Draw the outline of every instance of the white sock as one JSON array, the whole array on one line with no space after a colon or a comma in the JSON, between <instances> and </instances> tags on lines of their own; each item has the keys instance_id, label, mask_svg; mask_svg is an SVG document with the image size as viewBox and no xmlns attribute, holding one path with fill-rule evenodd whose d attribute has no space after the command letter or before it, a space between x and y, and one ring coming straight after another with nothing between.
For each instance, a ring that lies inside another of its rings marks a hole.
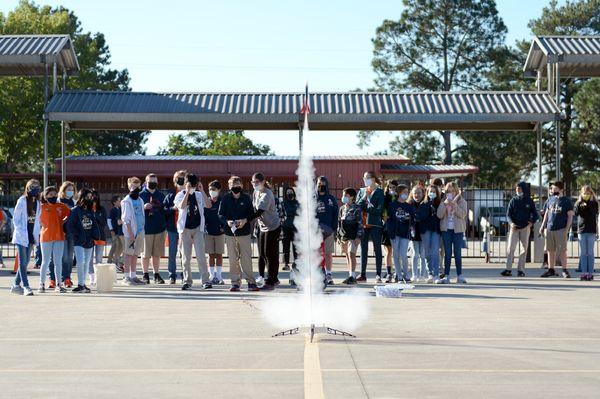
<instances>
[{"instance_id":1,"label":"white sock","mask_svg":"<svg viewBox=\"0 0 600 399\"><path fill-rule=\"evenodd\" d=\"M129 274L129 277L132 278L136 277L136 272L131 271Z\"/></svg>"},{"instance_id":2,"label":"white sock","mask_svg":"<svg viewBox=\"0 0 600 399\"><path fill-rule=\"evenodd\" d=\"M215 268L214 266L210 266L209 268L209 272L210 276L211 279L215 277Z\"/></svg>"},{"instance_id":3,"label":"white sock","mask_svg":"<svg viewBox=\"0 0 600 399\"><path fill-rule=\"evenodd\" d=\"M349 273L349 277L354 277L354 272L350 271L347 273Z\"/></svg>"},{"instance_id":4,"label":"white sock","mask_svg":"<svg viewBox=\"0 0 600 399\"><path fill-rule=\"evenodd\" d=\"M217 271L217 275L218 279L222 279L222 266L218 265L216 267Z\"/></svg>"}]
</instances>

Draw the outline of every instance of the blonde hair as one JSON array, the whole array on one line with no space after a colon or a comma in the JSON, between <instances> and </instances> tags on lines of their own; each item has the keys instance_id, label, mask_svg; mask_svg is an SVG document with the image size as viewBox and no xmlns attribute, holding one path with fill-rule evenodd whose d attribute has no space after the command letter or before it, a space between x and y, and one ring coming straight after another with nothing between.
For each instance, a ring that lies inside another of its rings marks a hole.
<instances>
[{"instance_id":1,"label":"blonde hair","mask_svg":"<svg viewBox=\"0 0 600 399\"><path fill-rule=\"evenodd\" d=\"M591 200L597 201L596 195L594 191L590 185L584 185L580 190L579 201L582 201L583 199L583 195L588 192L592 193L591 194L590 199Z\"/></svg>"},{"instance_id":2,"label":"blonde hair","mask_svg":"<svg viewBox=\"0 0 600 399\"><path fill-rule=\"evenodd\" d=\"M451 182L446 183L445 187L446 193L450 187L451 188L452 188L454 192L455 195L458 195L460 192L460 190L456 182L453 181Z\"/></svg>"},{"instance_id":3,"label":"blonde hair","mask_svg":"<svg viewBox=\"0 0 600 399\"><path fill-rule=\"evenodd\" d=\"M425 192L423 188L419 185L416 185L411 188L409 196L408 201L415 201L416 203L415 197L414 195L416 191L421 191L421 201L424 201L425 197Z\"/></svg>"},{"instance_id":4,"label":"blonde hair","mask_svg":"<svg viewBox=\"0 0 600 399\"><path fill-rule=\"evenodd\" d=\"M61 185L58 192L58 197L62 199L68 198L66 196L66 191L69 186L70 186L74 189L72 190L75 191L75 186L73 182L69 181L64 181Z\"/></svg>"},{"instance_id":5,"label":"blonde hair","mask_svg":"<svg viewBox=\"0 0 600 399\"><path fill-rule=\"evenodd\" d=\"M128 178L127 182L128 186L132 184L141 184L141 180L137 177L133 176L135 177L132 177Z\"/></svg>"}]
</instances>

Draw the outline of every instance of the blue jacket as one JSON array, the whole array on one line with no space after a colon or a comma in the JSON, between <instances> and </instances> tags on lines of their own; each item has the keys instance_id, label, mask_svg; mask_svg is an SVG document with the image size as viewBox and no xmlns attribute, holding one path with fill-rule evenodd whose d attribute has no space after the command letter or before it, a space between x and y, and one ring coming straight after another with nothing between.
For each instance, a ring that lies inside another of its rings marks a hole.
<instances>
[{"instance_id":1,"label":"blue jacket","mask_svg":"<svg viewBox=\"0 0 600 399\"><path fill-rule=\"evenodd\" d=\"M153 194L146 188L140 192L139 197L143 200L144 204L151 203L154 207L150 210L144 210L145 218L145 224L144 228L145 234L155 234L162 233L166 228L166 221L163 203L165 198L164 194L157 189Z\"/></svg>"},{"instance_id":2,"label":"blue jacket","mask_svg":"<svg viewBox=\"0 0 600 399\"><path fill-rule=\"evenodd\" d=\"M174 205L174 200L177 194L176 190L170 190L166 196L163 202L163 209L165 214L166 222L166 231L173 232L177 233L177 212L173 209Z\"/></svg>"},{"instance_id":3,"label":"blue jacket","mask_svg":"<svg viewBox=\"0 0 600 399\"><path fill-rule=\"evenodd\" d=\"M427 201L420 206L427 208L427 215L426 219L421 222L425 231L429 232L433 232L440 233L440 220L437 216L437 210L439 205L436 206L433 201Z\"/></svg>"},{"instance_id":4,"label":"blue jacket","mask_svg":"<svg viewBox=\"0 0 600 399\"><path fill-rule=\"evenodd\" d=\"M94 245L94 240L100 240L100 234L99 227L93 212L90 210L76 206L71 211L66 223L69 234L72 238L75 246L80 246L84 248L92 248Z\"/></svg>"},{"instance_id":5,"label":"blue jacket","mask_svg":"<svg viewBox=\"0 0 600 399\"><path fill-rule=\"evenodd\" d=\"M106 241L106 230L108 227L106 209L102 206L101 206L95 210L94 213L95 218L98 225L99 235L99 240L104 241Z\"/></svg>"},{"instance_id":6,"label":"blue jacket","mask_svg":"<svg viewBox=\"0 0 600 399\"><path fill-rule=\"evenodd\" d=\"M298 211L299 206L299 202L295 199L292 200L286 199L282 201L283 215L284 219L282 225L283 228L289 230L295 230L294 221Z\"/></svg>"},{"instance_id":7,"label":"blue jacket","mask_svg":"<svg viewBox=\"0 0 600 399\"><path fill-rule=\"evenodd\" d=\"M329 186L328 181L323 175L319 179L323 181L325 185L325 194L322 195L317 193L316 215L319 223L319 227L325 236L329 236L335 232L338 226L338 215L339 209L337 199L329 193Z\"/></svg>"},{"instance_id":8,"label":"blue jacket","mask_svg":"<svg viewBox=\"0 0 600 399\"><path fill-rule=\"evenodd\" d=\"M232 193L229 192L223 196L218 210L218 214L224 226L225 234L232 237L234 235L227 224L227 220L238 220L250 218L254 213L253 203L251 198L247 193L242 193L238 199L234 198ZM244 227L235 231L235 236L245 236L251 234L250 221L244 225Z\"/></svg>"},{"instance_id":9,"label":"blue jacket","mask_svg":"<svg viewBox=\"0 0 600 399\"><path fill-rule=\"evenodd\" d=\"M514 223L519 230L525 227L530 223L535 223L538 219L538 214L534 202L531 197L528 186L525 182L521 182L517 185L522 188L523 196L514 196L510 201L507 210L507 218L510 223Z\"/></svg>"},{"instance_id":10,"label":"blue jacket","mask_svg":"<svg viewBox=\"0 0 600 399\"><path fill-rule=\"evenodd\" d=\"M221 201L221 197L217 197L216 201L212 202L211 208L204 208L205 224L205 229L207 234L214 236L222 235L224 232L224 227L222 222L219 217L218 212Z\"/></svg>"},{"instance_id":11,"label":"blue jacket","mask_svg":"<svg viewBox=\"0 0 600 399\"><path fill-rule=\"evenodd\" d=\"M397 201L389 203L388 210L388 219L386 224L390 239L399 238L411 239L411 228L413 225L415 218L415 209L413 205L406 203L401 203Z\"/></svg>"},{"instance_id":12,"label":"blue jacket","mask_svg":"<svg viewBox=\"0 0 600 399\"><path fill-rule=\"evenodd\" d=\"M111 221L112 227L112 231L118 236L122 236L123 234L122 225L119 225L118 221L119 222L121 218L121 209L118 207L113 207L110 211L109 216Z\"/></svg>"},{"instance_id":13,"label":"blue jacket","mask_svg":"<svg viewBox=\"0 0 600 399\"><path fill-rule=\"evenodd\" d=\"M410 203L412 204L415 210L415 217L414 221L415 235L411 239L415 241L421 241L421 235L426 232L426 228L427 220L429 216L430 210L429 204L426 202L417 203L415 202Z\"/></svg>"}]
</instances>

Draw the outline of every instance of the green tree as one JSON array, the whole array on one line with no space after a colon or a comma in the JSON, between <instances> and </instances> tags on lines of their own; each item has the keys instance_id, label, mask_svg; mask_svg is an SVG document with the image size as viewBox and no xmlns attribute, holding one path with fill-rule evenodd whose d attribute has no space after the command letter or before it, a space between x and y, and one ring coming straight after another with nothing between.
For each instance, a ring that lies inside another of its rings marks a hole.
<instances>
[{"instance_id":1,"label":"green tree","mask_svg":"<svg viewBox=\"0 0 600 399\"><path fill-rule=\"evenodd\" d=\"M0 14L0 34L67 34L71 35L81 69L79 77L68 79L68 89L129 90L129 75L127 70L110 69L110 52L103 34L84 32L78 19L72 11L62 7L39 6L32 2L23 0L15 9L6 15ZM42 116L44 107L43 98L43 78L2 77L0 83L0 170L7 172L40 171L43 163L43 127ZM67 153L77 155L96 155L144 153L148 132L138 131L87 131L71 131L67 138ZM51 159L60 155L60 125L52 122L49 127L49 155Z\"/></svg>"},{"instance_id":2,"label":"green tree","mask_svg":"<svg viewBox=\"0 0 600 399\"><path fill-rule=\"evenodd\" d=\"M413 90L447 91L459 89L484 89L490 87L485 75L494 68L494 56L504 45L507 29L499 15L494 0L403 0L404 7L399 21L386 20L377 29L373 40L374 54L372 65L377 77L375 82L378 89L389 90ZM451 164L454 150L452 144L452 131L439 131L443 142L443 150L441 154L436 151L430 151L430 161L437 161L442 154L444 164ZM414 135L405 135L397 137L396 141L415 147L407 152L424 154L418 147L418 140L414 140ZM361 143L367 143L371 132L361 132ZM431 133L422 132L418 135L424 138Z\"/></svg>"},{"instance_id":3,"label":"green tree","mask_svg":"<svg viewBox=\"0 0 600 399\"><path fill-rule=\"evenodd\" d=\"M205 132L195 132L172 134L169 137L166 147L160 149L157 155L272 155L269 145L256 144L250 139L246 137L243 131L239 130L231 131L209 130Z\"/></svg>"}]
</instances>

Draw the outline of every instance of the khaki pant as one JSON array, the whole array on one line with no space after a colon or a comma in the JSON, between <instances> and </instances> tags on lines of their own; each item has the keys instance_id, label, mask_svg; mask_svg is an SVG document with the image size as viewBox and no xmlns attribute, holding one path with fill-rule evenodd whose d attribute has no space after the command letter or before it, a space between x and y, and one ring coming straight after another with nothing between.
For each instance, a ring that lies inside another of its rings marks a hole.
<instances>
[{"instance_id":1,"label":"khaki pant","mask_svg":"<svg viewBox=\"0 0 600 399\"><path fill-rule=\"evenodd\" d=\"M521 249L518 256L518 270L523 271L525 267L528 244L530 232L530 226L527 226L521 229L511 229L509 233L509 247L507 257L506 269L511 271L514 258L514 253L516 249L518 242L522 243L521 244Z\"/></svg>"},{"instance_id":2,"label":"khaki pant","mask_svg":"<svg viewBox=\"0 0 600 399\"><path fill-rule=\"evenodd\" d=\"M205 255L205 251L204 232L198 227L194 229L186 229L179 235L181 243L181 247L183 264L183 277L184 281L191 285L193 282L191 269L192 251L192 246L195 250L199 272L200 271L202 283L206 283L210 282L210 278Z\"/></svg>"},{"instance_id":3,"label":"khaki pant","mask_svg":"<svg viewBox=\"0 0 600 399\"><path fill-rule=\"evenodd\" d=\"M227 236L226 241L230 270L231 285L241 285L241 274L245 278L248 284L256 284L252 269L252 259L251 238L249 234L244 236Z\"/></svg>"},{"instance_id":4,"label":"khaki pant","mask_svg":"<svg viewBox=\"0 0 600 399\"><path fill-rule=\"evenodd\" d=\"M111 248L109 252L108 259L108 263L122 263L123 248L124 240L124 236L118 236L111 230Z\"/></svg>"}]
</instances>

